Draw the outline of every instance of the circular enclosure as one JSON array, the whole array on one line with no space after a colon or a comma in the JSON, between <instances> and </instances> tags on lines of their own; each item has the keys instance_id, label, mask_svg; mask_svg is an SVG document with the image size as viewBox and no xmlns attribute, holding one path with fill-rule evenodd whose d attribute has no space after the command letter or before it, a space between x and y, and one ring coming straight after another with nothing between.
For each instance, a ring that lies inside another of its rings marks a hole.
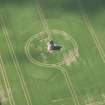
<instances>
[{"instance_id":1,"label":"circular enclosure","mask_svg":"<svg viewBox=\"0 0 105 105\"><path fill-rule=\"evenodd\" d=\"M78 49L78 47L76 41L69 35L65 32L63 31L56 30L52 30L51 29L50 34L49 36L47 32L44 32L44 31L32 36L27 42L25 47L25 51L28 58L32 63L36 64L49 66L60 65L64 64L64 59L66 54L67 55L69 53L71 52L69 51L76 51L74 50ZM49 40L53 40L56 45L58 45L62 46L62 47L60 51L56 51L52 53L48 52L47 48L47 44Z\"/></svg>"}]
</instances>

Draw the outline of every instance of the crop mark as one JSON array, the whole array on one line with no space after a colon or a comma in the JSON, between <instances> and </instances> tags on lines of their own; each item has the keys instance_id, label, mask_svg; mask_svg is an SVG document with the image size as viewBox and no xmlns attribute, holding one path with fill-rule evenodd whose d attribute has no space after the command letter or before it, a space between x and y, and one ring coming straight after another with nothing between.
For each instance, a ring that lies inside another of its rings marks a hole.
<instances>
[{"instance_id":1,"label":"crop mark","mask_svg":"<svg viewBox=\"0 0 105 105\"><path fill-rule=\"evenodd\" d=\"M67 62L65 62L65 57L61 59L63 60L53 64L43 63L34 59L31 55L30 52L31 43L34 39L38 39L39 41L40 37L40 36L44 35L42 36L44 37L45 32L41 32L35 35L31 35L33 36L27 40L29 41L26 42L25 48L25 52L27 57L31 63L36 64L37 61L37 64L41 65L45 64L44 65L51 67L52 66L53 67L57 65L60 65L58 66L66 64L67 66ZM70 34L70 38L66 39L69 35L65 32L63 31L53 29L49 31L53 32L51 33L55 33L59 35L59 34L63 36L65 39L66 40L70 41L73 46L73 48L72 52L74 52L74 55L71 56L75 56L72 58L77 58L79 54L78 51L78 45L74 39L73 39L71 35ZM70 59L69 60L69 65L72 63Z\"/></svg>"},{"instance_id":2,"label":"crop mark","mask_svg":"<svg viewBox=\"0 0 105 105\"><path fill-rule=\"evenodd\" d=\"M38 0L36 0L36 8L41 21L41 22L43 26L43 30L47 33L49 38L51 37L51 33L49 29L48 24L45 17L44 16L43 12L40 5Z\"/></svg>"},{"instance_id":3,"label":"crop mark","mask_svg":"<svg viewBox=\"0 0 105 105\"><path fill-rule=\"evenodd\" d=\"M75 103L75 105L80 105L78 97L73 85L69 75L67 71L64 67L60 66L55 67L59 70L60 68L60 70L63 74L67 85L72 96Z\"/></svg>"},{"instance_id":4,"label":"crop mark","mask_svg":"<svg viewBox=\"0 0 105 105\"><path fill-rule=\"evenodd\" d=\"M4 20L2 16L0 16L1 21L1 25L3 33L4 33L5 39L8 45L10 53L14 63L17 73L19 77L20 82L25 96L26 102L27 100L27 105L32 105L31 99L28 91L27 86L24 80L20 66L14 51L12 43L9 37L9 35L5 24Z\"/></svg>"},{"instance_id":5,"label":"crop mark","mask_svg":"<svg viewBox=\"0 0 105 105\"><path fill-rule=\"evenodd\" d=\"M103 62L105 63L105 53L101 45L99 39L98 41L97 35L92 25L89 20L88 15L85 13L84 8L82 5L80 0L78 0L79 7L81 14L82 17L88 29L88 31L89 31L92 38L98 50L100 56Z\"/></svg>"},{"instance_id":6,"label":"crop mark","mask_svg":"<svg viewBox=\"0 0 105 105\"><path fill-rule=\"evenodd\" d=\"M90 34L96 47L98 50L98 52L102 61L103 61L104 64L105 62L105 53L101 44L94 29L89 19L89 18L84 9L84 6L82 5L81 0L78 0L79 7L80 11L80 14L83 19L84 23L85 23ZM102 105L101 104L103 105L105 103L99 103L101 102L95 103L97 102L93 103L85 104L87 105L91 105L95 104L94 105L98 104Z\"/></svg>"},{"instance_id":7,"label":"crop mark","mask_svg":"<svg viewBox=\"0 0 105 105\"><path fill-rule=\"evenodd\" d=\"M0 53L0 68L3 79L7 93L9 100L10 105L16 105L13 97L12 92L9 81L7 75L6 71L5 70L4 64Z\"/></svg>"},{"instance_id":8,"label":"crop mark","mask_svg":"<svg viewBox=\"0 0 105 105\"><path fill-rule=\"evenodd\" d=\"M73 100L75 104L76 105L80 105L79 102L78 97L74 88L71 80L66 70L67 69L65 69L61 66L53 65L51 66L50 64L50 67L54 67L61 71L62 72L64 76L68 87L70 92L72 95ZM40 5L38 0L36 0L36 4L37 10L38 13L43 26L45 32L47 32L49 38L51 35L51 33L48 27L48 25L43 13ZM40 63L39 64L36 60L36 64L37 64L41 66L45 66L45 67L48 65L44 65ZM29 52L28 51L28 53L29 53Z\"/></svg>"}]
</instances>

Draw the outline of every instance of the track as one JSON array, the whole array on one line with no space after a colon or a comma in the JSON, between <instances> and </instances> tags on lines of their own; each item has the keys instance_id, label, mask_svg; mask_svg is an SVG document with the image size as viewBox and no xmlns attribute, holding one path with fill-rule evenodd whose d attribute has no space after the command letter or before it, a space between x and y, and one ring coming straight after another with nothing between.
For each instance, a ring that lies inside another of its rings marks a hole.
<instances>
[{"instance_id":1,"label":"track","mask_svg":"<svg viewBox=\"0 0 105 105\"><path fill-rule=\"evenodd\" d=\"M4 32L5 39L8 45L10 53L12 57L17 73L19 77L20 82L25 96L27 103L27 105L32 105L31 99L29 93L25 82L23 77L19 63L15 54L13 46L11 40L10 40L8 31L5 24L4 20L2 16L0 16L1 23L3 34ZM74 88L71 80L68 74L66 69L61 66L53 65L52 67L54 67L61 71L63 74L69 90L72 95L75 105L80 105L79 102L78 97ZM51 33L48 27L48 26L47 22L44 16L40 6L38 2L38 0L36 1L37 3L37 10L40 17L41 22L43 26L44 31L48 34L49 38L51 35ZM47 66L45 65L41 65L40 63L36 62L36 64L41 66L48 67L48 65ZM15 104L10 104L13 105ZM50 67L52 66L49 66Z\"/></svg>"},{"instance_id":2,"label":"track","mask_svg":"<svg viewBox=\"0 0 105 105\"><path fill-rule=\"evenodd\" d=\"M1 15L0 17L2 30L4 34L6 42L7 42L11 56L13 60L17 73L19 77L20 82L24 93L25 98L27 102L27 105L32 105L31 99L28 91L27 86L24 80L20 66L14 51L12 43L10 40L8 32L3 18Z\"/></svg>"},{"instance_id":3,"label":"track","mask_svg":"<svg viewBox=\"0 0 105 105\"><path fill-rule=\"evenodd\" d=\"M68 74L67 70L63 67L61 66L57 66L59 67L55 67L59 70L60 68L60 70L63 74L66 82L69 90L73 98L75 105L80 105L78 97L73 85L69 75Z\"/></svg>"},{"instance_id":4,"label":"track","mask_svg":"<svg viewBox=\"0 0 105 105\"><path fill-rule=\"evenodd\" d=\"M66 82L69 90L72 95L73 99L75 103L75 105L79 105L79 101L75 91L72 84L72 81L71 81L67 72L67 70L64 70L66 69L61 66L63 64L59 65L61 64L47 64L41 63L34 59L34 61L30 54L29 49L30 44L33 39L35 38L39 39L38 36L39 34L39 37L41 33L40 33L36 35L33 35L27 42L25 48L25 52L27 57L30 61L31 63L44 67L48 67L53 68L51 67L56 68L62 72L64 76ZM75 47L74 46L74 50L76 50L78 48L76 43L74 43L73 39L72 42L73 42Z\"/></svg>"},{"instance_id":5,"label":"track","mask_svg":"<svg viewBox=\"0 0 105 105\"><path fill-rule=\"evenodd\" d=\"M49 38L51 37L51 33L48 26L46 19L47 18L45 18L40 5L38 0L36 0L36 8L41 21L43 28L43 30L47 33Z\"/></svg>"},{"instance_id":6,"label":"track","mask_svg":"<svg viewBox=\"0 0 105 105\"><path fill-rule=\"evenodd\" d=\"M96 49L97 48L102 61L103 61L104 64L105 62L105 53L103 47L102 47L100 42L94 29L89 19L88 15L87 15L83 6L81 2L81 0L78 0L79 10L80 8L80 14L83 19L84 23L85 23L90 34L93 40L95 45L96 45ZM103 103L97 103L100 104L105 104ZM97 104L95 103L90 103L93 104Z\"/></svg>"},{"instance_id":7,"label":"track","mask_svg":"<svg viewBox=\"0 0 105 105\"><path fill-rule=\"evenodd\" d=\"M25 52L28 59L31 63L36 64L36 63L41 66L43 66L43 65L47 67L55 67L56 65L60 65L58 66L66 64L65 63L63 60L57 63L52 64L44 63L38 61L33 58L30 53L30 48L31 42L35 39L40 39L40 37L46 32L41 32L35 35L32 35L31 39L30 37L29 39L26 43L25 48ZM74 39L73 39L71 35L69 36L66 32L58 30L52 29L51 32L54 33L59 34L63 36L65 40L67 40L71 42L73 46L73 51L76 53L75 57L78 57L76 55L78 55L78 45Z\"/></svg>"},{"instance_id":8,"label":"track","mask_svg":"<svg viewBox=\"0 0 105 105\"><path fill-rule=\"evenodd\" d=\"M35 63L40 66L48 67L52 67L56 68L62 72L63 74L68 87L70 94L72 94L73 102L74 100L75 105L80 105L78 97L74 88L71 80L68 74L66 69L61 66L54 65L50 66L52 65L44 65L36 61ZM39 15L41 22L43 26L44 31L48 34L48 37L52 36L51 35L51 33L48 27L48 25L43 13L40 5L38 0L36 0L36 5L37 11ZM30 39L28 43L27 45L29 45L30 41ZM25 50L26 52L26 47ZM27 54L30 52L26 53Z\"/></svg>"},{"instance_id":9,"label":"track","mask_svg":"<svg viewBox=\"0 0 105 105\"><path fill-rule=\"evenodd\" d=\"M9 100L10 105L16 105L13 97L10 85L7 75L4 64L0 53L0 69L3 79L5 86L6 90Z\"/></svg>"},{"instance_id":10,"label":"track","mask_svg":"<svg viewBox=\"0 0 105 105\"><path fill-rule=\"evenodd\" d=\"M83 18L84 22L85 23L92 38L97 48L101 58L103 62L104 64L105 62L105 53L101 45L99 39L98 41L97 35L92 25L89 20L88 16L85 12L84 7L82 5L80 0L78 0L78 3L80 11L81 17Z\"/></svg>"}]
</instances>

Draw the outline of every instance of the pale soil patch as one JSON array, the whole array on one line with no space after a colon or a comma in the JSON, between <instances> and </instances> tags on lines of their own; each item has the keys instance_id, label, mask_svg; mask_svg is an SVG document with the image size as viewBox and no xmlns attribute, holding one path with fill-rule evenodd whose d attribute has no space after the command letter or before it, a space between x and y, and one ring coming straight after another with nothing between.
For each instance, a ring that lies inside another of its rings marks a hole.
<instances>
[{"instance_id":1,"label":"pale soil patch","mask_svg":"<svg viewBox=\"0 0 105 105\"><path fill-rule=\"evenodd\" d=\"M63 97L61 98L52 100L53 103L60 102L65 100L69 100L71 98L69 97Z\"/></svg>"},{"instance_id":2,"label":"pale soil patch","mask_svg":"<svg viewBox=\"0 0 105 105\"><path fill-rule=\"evenodd\" d=\"M101 94L99 99L97 99L93 97L88 97L85 101L85 105L105 105L105 94ZM100 100L100 98L101 98L101 99Z\"/></svg>"},{"instance_id":3,"label":"pale soil patch","mask_svg":"<svg viewBox=\"0 0 105 105\"><path fill-rule=\"evenodd\" d=\"M8 99L7 100L7 96L6 92L2 87L1 85L0 88L0 103L6 103Z\"/></svg>"},{"instance_id":4,"label":"pale soil patch","mask_svg":"<svg viewBox=\"0 0 105 105\"><path fill-rule=\"evenodd\" d=\"M76 51L69 51L69 53L65 54L64 57L64 62L63 60L64 64L69 65L74 62L76 61L77 57L79 57L79 55L78 50L74 50Z\"/></svg>"},{"instance_id":5,"label":"pale soil patch","mask_svg":"<svg viewBox=\"0 0 105 105\"><path fill-rule=\"evenodd\" d=\"M96 102L85 104L88 105L104 105L105 103L96 101Z\"/></svg>"},{"instance_id":6,"label":"pale soil patch","mask_svg":"<svg viewBox=\"0 0 105 105\"><path fill-rule=\"evenodd\" d=\"M102 94L101 96L105 103L105 94Z\"/></svg>"}]
</instances>

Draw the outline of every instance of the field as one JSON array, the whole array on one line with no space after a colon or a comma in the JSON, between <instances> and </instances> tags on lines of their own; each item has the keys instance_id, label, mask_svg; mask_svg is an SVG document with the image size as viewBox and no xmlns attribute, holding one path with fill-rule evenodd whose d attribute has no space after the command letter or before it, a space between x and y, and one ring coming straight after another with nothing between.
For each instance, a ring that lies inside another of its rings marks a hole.
<instances>
[{"instance_id":1,"label":"field","mask_svg":"<svg viewBox=\"0 0 105 105\"><path fill-rule=\"evenodd\" d=\"M0 0L0 105L105 105L105 1L103 0ZM55 43L63 46L60 52L49 53L47 50L47 42L52 39Z\"/></svg>"}]
</instances>

